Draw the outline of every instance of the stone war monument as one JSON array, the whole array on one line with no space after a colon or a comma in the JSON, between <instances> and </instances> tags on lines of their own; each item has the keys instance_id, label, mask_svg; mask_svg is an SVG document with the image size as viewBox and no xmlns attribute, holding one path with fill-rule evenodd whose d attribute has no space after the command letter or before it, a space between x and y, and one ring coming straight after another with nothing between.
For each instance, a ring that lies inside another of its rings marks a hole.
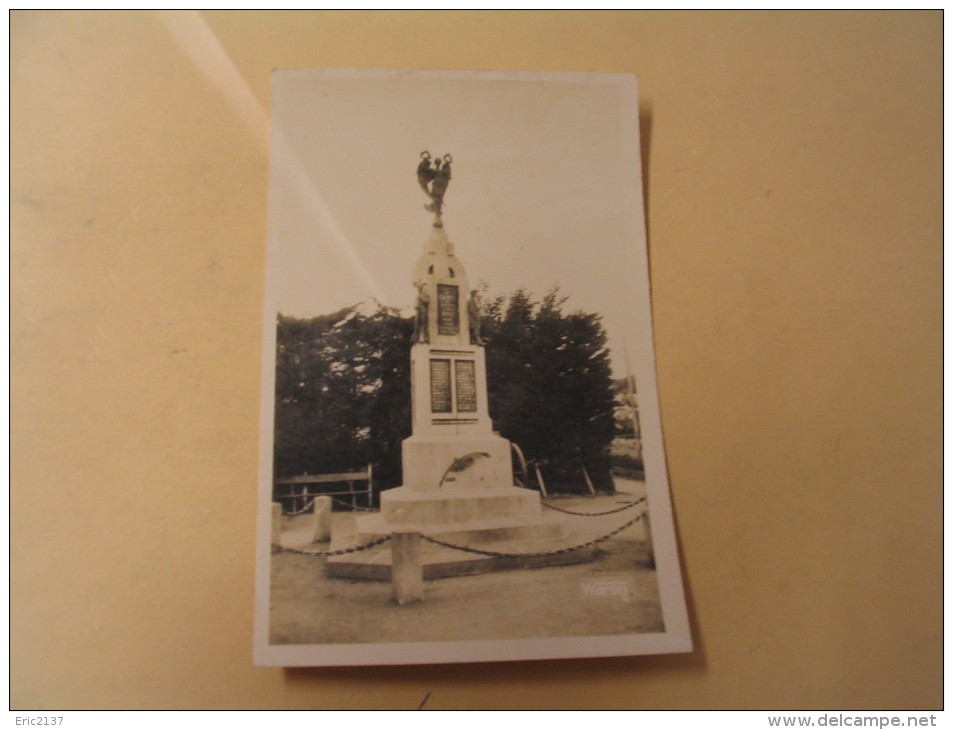
<instances>
[{"instance_id":1,"label":"stone war monument","mask_svg":"<svg viewBox=\"0 0 953 730\"><path fill-rule=\"evenodd\" d=\"M357 516L355 533L332 536L332 550L354 546L394 533L416 532L452 545L475 548L494 555L470 553L421 541L420 554L425 579L515 567L534 567L591 560L595 550L588 548L552 555L554 551L574 544L561 515L544 514L538 491L514 486L510 442L494 432L488 409L485 349L480 339L478 302L443 224L443 202L451 176L451 155L434 160L424 151L417 169L418 182L431 201L425 208L434 215L431 231L412 270L412 284L417 293L411 363L412 435L402 442L403 485L380 493L380 513ZM386 546L328 558L327 569L330 576L389 580L392 551Z\"/></svg>"}]
</instances>

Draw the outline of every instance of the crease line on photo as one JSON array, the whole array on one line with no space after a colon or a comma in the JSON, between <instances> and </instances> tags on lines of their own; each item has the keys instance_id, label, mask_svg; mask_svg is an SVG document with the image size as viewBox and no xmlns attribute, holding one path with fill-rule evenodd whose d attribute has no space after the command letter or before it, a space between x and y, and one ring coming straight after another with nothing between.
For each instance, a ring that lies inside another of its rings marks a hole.
<instances>
[{"instance_id":1,"label":"crease line on photo","mask_svg":"<svg viewBox=\"0 0 953 730\"><path fill-rule=\"evenodd\" d=\"M268 141L268 115L216 35L198 11L156 11L157 16L173 40L191 62L226 101L255 140L258 147L267 155ZM382 302L385 298L382 288L372 275L311 178L282 134L274 139L275 153L289 165L289 177L293 191L306 202L313 221L350 265L370 295Z\"/></svg>"}]
</instances>

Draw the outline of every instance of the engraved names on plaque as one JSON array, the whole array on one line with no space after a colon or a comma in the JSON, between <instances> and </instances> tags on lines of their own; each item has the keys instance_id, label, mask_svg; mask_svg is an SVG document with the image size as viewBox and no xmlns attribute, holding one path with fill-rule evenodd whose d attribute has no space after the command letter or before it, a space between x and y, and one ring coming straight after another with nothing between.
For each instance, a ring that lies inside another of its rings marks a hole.
<instances>
[{"instance_id":1,"label":"engraved names on plaque","mask_svg":"<svg viewBox=\"0 0 953 730\"><path fill-rule=\"evenodd\" d=\"M443 335L455 335L459 333L460 321L458 290L457 285L437 284L437 301L438 307L437 314L438 334Z\"/></svg>"},{"instance_id":2,"label":"engraved names on plaque","mask_svg":"<svg viewBox=\"0 0 953 730\"><path fill-rule=\"evenodd\" d=\"M431 409L433 413L452 413L450 373L450 361L445 359L430 359Z\"/></svg>"},{"instance_id":3,"label":"engraved names on plaque","mask_svg":"<svg viewBox=\"0 0 953 730\"><path fill-rule=\"evenodd\" d=\"M457 412L477 412L475 362L471 360L458 360L454 362L455 368Z\"/></svg>"}]
</instances>

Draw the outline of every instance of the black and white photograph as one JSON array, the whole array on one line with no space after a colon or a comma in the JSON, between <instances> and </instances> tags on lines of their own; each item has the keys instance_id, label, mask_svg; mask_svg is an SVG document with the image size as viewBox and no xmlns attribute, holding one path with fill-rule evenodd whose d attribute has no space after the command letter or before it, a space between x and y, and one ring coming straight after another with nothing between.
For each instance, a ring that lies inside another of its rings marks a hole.
<instances>
[{"instance_id":1,"label":"black and white photograph","mask_svg":"<svg viewBox=\"0 0 953 730\"><path fill-rule=\"evenodd\" d=\"M692 650L665 461L654 363L636 81L632 75L378 70L280 69L273 72L254 660L260 665L301 666L435 663L655 654Z\"/></svg>"}]
</instances>

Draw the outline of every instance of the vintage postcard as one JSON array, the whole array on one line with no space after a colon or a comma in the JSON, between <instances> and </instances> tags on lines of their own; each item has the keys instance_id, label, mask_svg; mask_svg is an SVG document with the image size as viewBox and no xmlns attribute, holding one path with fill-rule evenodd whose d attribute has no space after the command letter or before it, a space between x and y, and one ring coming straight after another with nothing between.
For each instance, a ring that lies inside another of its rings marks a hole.
<instances>
[{"instance_id":1,"label":"vintage postcard","mask_svg":"<svg viewBox=\"0 0 953 730\"><path fill-rule=\"evenodd\" d=\"M637 86L630 75L313 69L274 71L273 82L255 640L256 664L296 666L436 663L588 657L691 651L691 640L678 559L657 398L641 178Z\"/></svg>"}]
</instances>

